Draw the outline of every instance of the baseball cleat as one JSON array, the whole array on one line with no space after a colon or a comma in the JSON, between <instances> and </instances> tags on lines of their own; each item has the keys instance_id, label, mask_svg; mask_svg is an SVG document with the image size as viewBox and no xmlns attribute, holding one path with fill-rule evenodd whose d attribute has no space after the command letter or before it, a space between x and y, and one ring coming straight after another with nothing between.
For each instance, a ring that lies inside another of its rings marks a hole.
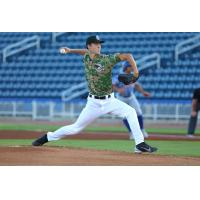
<instances>
[{"instance_id":1,"label":"baseball cleat","mask_svg":"<svg viewBox=\"0 0 200 200\"><path fill-rule=\"evenodd\" d=\"M44 135L36 140L32 143L32 146L42 146L44 144L48 142L47 135L46 133L45 135Z\"/></svg>"},{"instance_id":2,"label":"baseball cleat","mask_svg":"<svg viewBox=\"0 0 200 200\"><path fill-rule=\"evenodd\" d=\"M146 152L151 153L156 152L158 149L156 147L152 147L144 142L141 143L137 145L136 145L135 149L135 153L142 153Z\"/></svg>"},{"instance_id":3,"label":"baseball cleat","mask_svg":"<svg viewBox=\"0 0 200 200\"><path fill-rule=\"evenodd\" d=\"M194 138L196 137L192 134L188 134L187 136L186 134L186 137L190 138Z\"/></svg>"}]
</instances>

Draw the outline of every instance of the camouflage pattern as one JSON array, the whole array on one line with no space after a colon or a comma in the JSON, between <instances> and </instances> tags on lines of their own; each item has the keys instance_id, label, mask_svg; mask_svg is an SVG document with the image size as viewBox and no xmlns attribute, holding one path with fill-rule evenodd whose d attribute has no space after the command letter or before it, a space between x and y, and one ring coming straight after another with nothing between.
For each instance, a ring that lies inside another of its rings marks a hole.
<instances>
[{"instance_id":1,"label":"camouflage pattern","mask_svg":"<svg viewBox=\"0 0 200 200\"><path fill-rule=\"evenodd\" d=\"M103 96L111 94L113 92L112 85L112 67L117 63L121 61L118 55L120 54L106 55L99 54L101 55L96 55L94 59L92 61L89 55L89 53L86 53L84 57L83 61L85 65L85 69L86 79L88 83L89 93L98 96Z\"/></svg>"}]
</instances>

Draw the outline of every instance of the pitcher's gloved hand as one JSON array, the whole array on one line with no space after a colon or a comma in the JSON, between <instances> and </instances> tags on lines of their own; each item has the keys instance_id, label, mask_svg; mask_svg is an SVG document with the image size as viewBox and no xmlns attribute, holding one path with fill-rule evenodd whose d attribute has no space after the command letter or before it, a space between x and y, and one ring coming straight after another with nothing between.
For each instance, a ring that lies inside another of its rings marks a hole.
<instances>
[{"instance_id":1,"label":"pitcher's gloved hand","mask_svg":"<svg viewBox=\"0 0 200 200\"><path fill-rule=\"evenodd\" d=\"M139 78L139 73L137 74L132 75L134 74L119 74L118 79L118 80L126 85L128 85L136 82Z\"/></svg>"}]
</instances>

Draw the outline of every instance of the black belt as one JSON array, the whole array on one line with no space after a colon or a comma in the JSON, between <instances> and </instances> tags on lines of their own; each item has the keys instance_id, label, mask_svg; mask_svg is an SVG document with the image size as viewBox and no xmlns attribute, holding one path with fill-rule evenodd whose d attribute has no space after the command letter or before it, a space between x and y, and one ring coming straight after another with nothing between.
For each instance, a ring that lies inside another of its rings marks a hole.
<instances>
[{"instance_id":1,"label":"black belt","mask_svg":"<svg viewBox=\"0 0 200 200\"><path fill-rule=\"evenodd\" d=\"M89 94L89 97L92 97L96 99L104 99L112 97L110 96L112 95L101 96L97 96Z\"/></svg>"}]
</instances>

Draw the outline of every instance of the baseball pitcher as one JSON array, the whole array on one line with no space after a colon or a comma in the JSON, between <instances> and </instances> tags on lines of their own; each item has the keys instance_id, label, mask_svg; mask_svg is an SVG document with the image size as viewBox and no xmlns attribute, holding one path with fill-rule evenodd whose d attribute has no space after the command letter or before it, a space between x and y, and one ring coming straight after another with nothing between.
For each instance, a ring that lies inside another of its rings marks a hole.
<instances>
[{"instance_id":1,"label":"baseball pitcher","mask_svg":"<svg viewBox=\"0 0 200 200\"><path fill-rule=\"evenodd\" d=\"M71 135L77 134L96 119L101 116L105 114L109 114L116 115L122 118L122 119L126 118L130 126L131 132L135 140L135 153L149 152L151 153L157 151L157 147L152 147L144 142L144 137L142 133L138 122L137 115L135 109L131 107L125 103L115 98L114 96L112 84L112 67L117 63L123 61L127 61L129 62L134 73L134 75L129 76L122 76L120 81L124 81L127 84L135 82L139 78L139 73L135 62L131 54L121 54L119 53L108 55L101 54L101 45L104 41L100 40L99 36L89 36L86 41L86 49L71 49L67 47L63 47L60 49L60 53L65 54L75 53L83 56L83 60L85 67L85 72L87 83L88 83L89 93L86 106L82 111L75 123L71 125L65 126L53 132L49 132L36 140L31 144L34 146L40 146L46 143L51 141L58 140L66 136Z\"/></svg>"}]
</instances>

